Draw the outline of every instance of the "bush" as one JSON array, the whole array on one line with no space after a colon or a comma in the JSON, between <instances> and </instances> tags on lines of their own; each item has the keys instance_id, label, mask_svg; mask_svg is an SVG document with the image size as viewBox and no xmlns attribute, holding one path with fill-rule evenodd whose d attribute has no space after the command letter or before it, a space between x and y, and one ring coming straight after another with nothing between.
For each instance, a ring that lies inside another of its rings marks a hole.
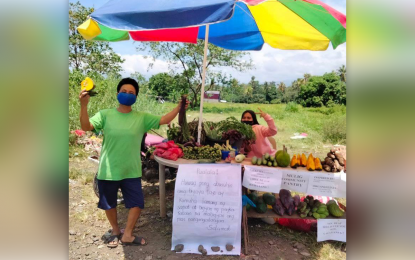
<instances>
[{"instance_id":1,"label":"bush","mask_svg":"<svg viewBox=\"0 0 415 260\"><path fill-rule=\"evenodd\" d=\"M323 130L323 136L325 140L330 142L333 144L344 144L346 141L346 116L341 116L343 117L334 117L326 122L323 127L322 132Z\"/></svg>"},{"instance_id":2,"label":"bush","mask_svg":"<svg viewBox=\"0 0 415 260\"><path fill-rule=\"evenodd\" d=\"M299 111L299 109L297 103L293 102L290 102L286 105L285 110L285 111L290 112L294 112L294 113Z\"/></svg>"},{"instance_id":3,"label":"bush","mask_svg":"<svg viewBox=\"0 0 415 260\"><path fill-rule=\"evenodd\" d=\"M270 103L273 104L281 104L281 99L273 99L273 101L272 99Z\"/></svg>"}]
</instances>

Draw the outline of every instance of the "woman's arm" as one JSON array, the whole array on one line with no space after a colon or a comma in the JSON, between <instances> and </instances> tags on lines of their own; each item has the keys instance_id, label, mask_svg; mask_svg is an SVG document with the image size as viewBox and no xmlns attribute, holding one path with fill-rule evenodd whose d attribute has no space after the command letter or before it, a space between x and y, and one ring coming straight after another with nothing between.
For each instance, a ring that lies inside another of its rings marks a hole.
<instances>
[{"instance_id":1,"label":"woman's arm","mask_svg":"<svg viewBox=\"0 0 415 260\"><path fill-rule=\"evenodd\" d=\"M79 97L81 105L80 113L80 117L81 129L85 131L90 131L94 129L93 125L91 124L89 120L89 116L87 111L87 107L89 100L90 97L86 90L82 90L79 96Z\"/></svg>"},{"instance_id":2,"label":"woman's arm","mask_svg":"<svg viewBox=\"0 0 415 260\"><path fill-rule=\"evenodd\" d=\"M181 104L181 100L180 100L178 105L170 112L161 117L160 123L159 124L161 125L168 124L176 117L180 110ZM186 104L185 109L187 109L189 104L189 101L187 101Z\"/></svg>"},{"instance_id":3,"label":"woman's arm","mask_svg":"<svg viewBox=\"0 0 415 260\"><path fill-rule=\"evenodd\" d=\"M263 136L268 137L269 137L273 136L277 134L277 128L273 119L270 115L264 112L260 109L258 108L260 112L260 116L265 120L268 126L269 127L263 126L261 126L261 131Z\"/></svg>"},{"instance_id":4,"label":"woman's arm","mask_svg":"<svg viewBox=\"0 0 415 260\"><path fill-rule=\"evenodd\" d=\"M269 137L273 136L277 134L277 128L273 119L269 114L266 114L263 118L267 123L268 127L264 126L261 127L261 129L263 136Z\"/></svg>"}]
</instances>

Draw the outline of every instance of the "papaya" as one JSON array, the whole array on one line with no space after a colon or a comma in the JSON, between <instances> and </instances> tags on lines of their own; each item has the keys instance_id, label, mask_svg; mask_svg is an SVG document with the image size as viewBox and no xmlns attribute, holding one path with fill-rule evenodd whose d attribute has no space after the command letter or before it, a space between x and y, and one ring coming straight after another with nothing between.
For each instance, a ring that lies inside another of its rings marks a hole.
<instances>
[{"instance_id":1,"label":"papaya","mask_svg":"<svg viewBox=\"0 0 415 260\"><path fill-rule=\"evenodd\" d=\"M307 164L306 166L307 170L312 171L316 170L315 169L315 166L314 159L311 153L310 154L307 160Z\"/></svg>"},{"instance_id":2,"label":"papaya","mask_svg":"<svg viewBox=\"0 0 415 260\"><path fill-rule=\"evenodd\" d=\"M276 199L274 195L270 193L267 193L263 194L263 200L265 204L270 205L274 205L276 203Z\"/></svg>"},{"instance_id":3,"label":"papaya","mask_svg":"<svg viewBox=\"0 0 415 260\"><path fill-rule=\"evenodd\" d=\"M290 163L290 156L287 152L285 145L284 144L282 152L278 151L280 152L276 157L276 159L278 166L283 167L287 167Z\"/></svg>"},{"instance_id":4,"label":"papaya","mask_svg":"<svg viewBox=\"0 0 415 260\"><path fill-rule=\"evenodd\" d=\"M267 212L268 209L266 204L264 203L258 203L256 206L255 210L259 213L263 213L262 214Z\"/></svg>"},{"instance_id":5,"label":"papaya","mask_svg":"<svg viewBox=\"0 0 415 260\"><path fill-rule=\"evenodd\" d=\"M336 203L332 203L327 206L329 213L335 217L342 217L344 213L339 207Z\"/></svg>"},{"instance_id":6,"label":"papaya","mask_svg":"<svg viewBox=\"0 0 415 260\"><path fill-rule=\"evenodd\" d=\"M292 159L290 164L291 168L296 168L298 164L297 163L297 158L295 154Z\"/></svg>"},{"instance_id":7,"label":"papaya","mask_svg":"<svg viewBox=\"0 0 415 260\"><path fill-rule=\"evenodd\" d=\"M301 157L301 166L306 167L307 165L307 160L305 154L303 153Z\"/></svg>"},{"instance_id":8,"label":"papaya","mask_svg":"<svg viewBox=\"0 0 415 260\"><path fill-rule=\"evenodd\" d=\"M315 170L320 171L322 170L322 165L319 158L315 157L317 158L314 158L315 168Z\"/></svg>"}]
</instances>

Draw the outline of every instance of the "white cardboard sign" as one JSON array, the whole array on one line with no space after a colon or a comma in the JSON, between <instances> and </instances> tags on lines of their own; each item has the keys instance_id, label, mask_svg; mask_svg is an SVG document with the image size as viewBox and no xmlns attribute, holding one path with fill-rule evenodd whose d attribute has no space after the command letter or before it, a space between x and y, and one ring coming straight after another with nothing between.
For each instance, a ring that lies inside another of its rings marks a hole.
<instances>
[{"instance_id":1,"label":"white cardboard sign","mask_svg":"<svg viewBox=\"0 0 415 260\"><path fill-rule=\"evenodd\" d=\"M201 254L198 251L198 246L203 245L209 255L217 254L232 255L239 255L241 248L241 225L242 205L241 182L241 166L237 164L185 164L179 166L175 185L174 206L172 224L173 228L172 237L172 251L179 244L184 244L184 250L180 253L190 253ZM212 246L219 246L222 251L214 252L211 249ZM234 245L234 249L228 252L225 247L228 244Z\"/></svg>"},{"instance_id":2,"label":"white cardboard sign","mask_svg":"<svg viewBox=\"0 0 415 260\"><path fill-rule=\"evenodd\" d=\"M299 172L283 170L282 173L282 179L281 188L289 190L298 192L307 193L309 178L310 174L307 172Z\"/></svg>"},{"instance_id":3,"label":"white cardboard sign","mask_svg":"<svg viewBox=\"0 0 415 260\"><path fill-rule=\"evenodd\" d=\"M281 169L273 168L260 167L250 166L245 166L245 170L243 180L243 186L249 189L253 190L266 192L279 193L280 189L281 189L282 173Z\"/></svg>"},{"instance_id":4,"label":"white cardboard sign","mask_svg":"<svg viewBox=\"0 0 415 260\"><path fill-rule=\"evenodd\" d=\"M311 174L310 175L308 185L307 194L315 196L320 196L339 197L338 190L340 179L340 174L324 173L313 173Z\"/></svg>"},{"instance_id":5,"label":"white cardboard sign","mask_svg":"<svg viewBox=\"0 0 415 260\"><path fill-rule=\"evenodd\" d=\"M334 240L344 242L346 242L346 219L318 219L317 222L317 242L319 242L329 240Z\"/></svg>"}]
</instances>

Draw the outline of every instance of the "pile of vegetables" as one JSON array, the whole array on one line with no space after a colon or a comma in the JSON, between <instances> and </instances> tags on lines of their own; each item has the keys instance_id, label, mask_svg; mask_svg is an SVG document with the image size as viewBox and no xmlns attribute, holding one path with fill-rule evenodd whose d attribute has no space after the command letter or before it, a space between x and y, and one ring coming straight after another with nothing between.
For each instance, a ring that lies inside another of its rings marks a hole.
<instances>
[{"instance_id":1,"label":"pile of vegetables","mask_svg":"<svg viewBox=\"0 0 415 260\"><path fill-rule=\"evenodd\" d=\"M155 146L155 150L153 154L156 156L166 159L175 161L179 158L183 157L184 154L181 148L172 141L169 141Z\"/></svg>"},{"instance_id":2,"label":"pile of vegetables","mask_svg":"<svg viewBox=\"0 0 415 260\"><path fill-rule=\"evenodd\" d=\"M330 172L338 172L342 171L346 172L346 160L343 156L339 149L337 149L333 148L333 150L332 148L323 162L322 161L322 166L325 171Z\"/></svg>"},{"instance_id":3,"label":"pile of vegetables","mask_svg":"<svg viewBox=\"0 0 415 260\"><path fill-rule=\"evenodd\" d=\"M234 130L240 133L244 138L245 139L251 141L255 140L255 134L252 129L252 126L243 123L238 120L234 117L228 117L228 118L217 123L217 128L220 132L225 133L229 131L230 130Z\"/></svg>"},{"instance_id":4,"label":"pile of vegetables","mask_svg":"<svg viewBox=\"0 0 415 260\"><path fill-rule=\"evenodd\" d=\"M185 159L198 160L209 160L204 162L211 162L220 161L221 159L221 150L215 147L207 146L199 146L191 147L193 146L188 146L183 148L183 152L184 154L183 158Z\"/></svg>"},{"instance_id":5,"label":"pile of vegetables","mask_svg":"<svg viewBox=\"0 0 415 260\"><path fill-rule=\"evenodd\" d=\"M285 213L290 216L294 214L296 209L300 203L301 201L299 195L295 195L293 198L290 191L285 189L281 189L279 193L279 198L277 198L275 203L272 207L273 211L277 214L281 216L283 216Z\"/></svg>"},{"instance_id":6,"label":"pile of vegetables","mask_svg":"<svg viewBox=\"0 0 415 260\"><path fill-rule=\"evenodd\" d=\"M216 123L209 121L205 121L203 124L206 135L207 136L210 138L214 140L219 140L222 138L222 134L217 127L217 123Z\"/></svg>"},{"instance_id":7,"label":"pile of vegetables","mask_svg":"<svg viewBox=\"0 0 415 260\"><path fill-rule=\"evenodd\" d=\"M181 106L179 112L179 127L174 124L168 125L167 136L169 140L173 140L178 144L183 144L192 141L196 140L198 135L198 120L194 120L187 124L186 111L185 107L187 99L187 95L183 95L181 99ZM205 136L206 134L204 130L203 123L202 126L201 137L200 141L201 143L205 143Z\"/></svg>"},{"instance_id":8,"label":"pile of vegetables","mask_svg":"<svg viewBox=\"0 0 415 260\"><path fill-rule=\"evenodd\" d=\"M320 171L322 170L322 166L321 162L319 158L313 156L311 152L309 155L307 160L306 157L306 155L303 153L300 157L300 154L296 155L293 156L290 163L291 168L296 168L300 166L305 167L306 167L307 170L311 171L318 170L316 171Z\"/></svg>"},{"instance_id":9,"label":"pile of vegetables","mask_svg":"<svg viewBox=\"0 0 415 260\"><path fill-rule=\"evenodd\" d=\"M327 216L331 215L335 217L342 217L344 213L340 208L337 203L336 201L332 200L328 201L327 204L325 204L316 199L315 200L313 196L309 195L304 198L304 201L299 203L298 210L298 214L299 214L301 218L309 217L313 217L316 219L326 218Z\"/></svg>"},{"instance_id":10,"label":"pile of vegetables","mask_svg":"<svg viewBox=\"0 0 415 260\"><path fill-rule=\"evenodd\" d=\"M258 192L254 191L249 194L248 193L248 198L256 205L255 210L257 212L262 214L266 213L268 209L267 205L271 206L275 204L276 200L275 195L271 193L266 193L261 196L258 196ZM251 210L251 206L247 203L246 208L247 211Z\"/></svg>"}]
</instances>

